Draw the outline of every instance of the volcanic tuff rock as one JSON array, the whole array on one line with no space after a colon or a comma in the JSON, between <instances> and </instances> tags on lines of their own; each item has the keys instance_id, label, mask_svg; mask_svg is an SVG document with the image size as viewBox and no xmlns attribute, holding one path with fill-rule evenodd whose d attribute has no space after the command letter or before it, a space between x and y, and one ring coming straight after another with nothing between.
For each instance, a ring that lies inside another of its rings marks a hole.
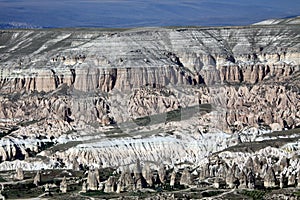
<instances>
[{"instance_id":1,"label":"volcanic tuff rock","mask_svg":"<svg viewBox=\"0 0 300 200\"><path fill-rule=\"evenodd\" d=\"M152 174L152 172L149 164L147 162L146 164L142 170L142 176L144 177L147 184L147 186L151 187L153 186L154 178Z\"/></svg>"},{"instance_id":2,"label":"volcanic tuff rock","mask_svg":"<svg viewBox=\"0 0 300 200\"><path fill-rule=\"evenodd\" d=\"M112 176L110 176L106 182L105 184L104 191L105 192L107 193L114 192L114 190L116 183L116 177Z\"/></svg>"},{"instance_id":3,"label":"volcanic tuff rock","mask_svg":"<svg viewBox=\"0 0 300 200\"><path fill-rule=\"evenodd\" d=\"M74 159L79 162L75 166L92 164L98 167L126 165L140 159L173 164L185 162L200 162L204 156L242 142L256 140L262 133L270 131L296 128L300 126L300 105L299 101L300 29L297 25L280 24L280 25L236 27L202 28L151 28L107 31L99 29L41 30L4 30L0 32L0 130L1 134L0 147L1 168L17 168L18 159L28 162L44 162L47 167L73 167ZM37 154L42 160L31 161ZM151 177L147 176L147 183L151 184ZM96 189L96 184L87 183ZM231 136L227 133L239 134ZM120 192L123 186L120 182ZM13 160L17 162L4 162Z\"/></svg>"},{"instance_id":4,"label":"volcanic tuff rock","mask_svg":"<svg viewBox=\"0 0 300 200\"><path fill-rule=\"evenodd\" d=\"M23 180L24 178L24 173L22 168L18 168L16 171L16 173L14 177L15 179L19 180Z\"/></svg>"},{"instance_id":5,"label":"volcanic tuff rock","mask_svg":"<svg viewBox=\"0 0 300 200\"><path fill-rule=\"evenodd\" d=\"M40 171L37 171L37 174L35 175L33 183L37 186L41 183L41 175Z\"/></svg>"},{"instance_id":6,"label":"volcanic tuff rock","mask_svg":"<svg viewBox=\"0 0 300 200\"><path fill-rule=\"evenodd\" d=\"M67 191L67 186L66 177L64 177L60 184L60 190L62 193L66 193Z\"/></svg>"},{"instance_id":7,"label":"volcanic tuff rock","mask_svg":"<svg viewBox=\"0 0 300 200\"><path fill-rule=\"evenodd\" d=\"M88 185L87 189L90 190L97 190L99 186L100 182L99 171L98 169L90 169L88 172L87 183L87 187Z\"/></svg>"},{"instance_id":8,"label":"volcanic tuff rock","mask_svg":"<svg viewBox=\"0 0 300 200\"><path fill-rule=\"evenodd\" d=\"M184 185L187 186L192 184L192 180L191 175L189 171L189 169L185 168L183 172L182 173L180 180L180 185Z\"/></svg>"},{"instance_id":9,"label":"volcanic tuff rock","mask_svg":"<svg viewBox=\"0 0 300 200\"><path fill-rule=\"evenodd\" d=\"M136 88L146 85L188 84L222 82L245 82L255 83L271 76L287 76L297 71L300 62L299 53L299 27L295 25L288 25L284 26L215 28L211 29L207 28L181 29L150 29L146 30L136 29L119 32L111 32L92 30L88 31L84 30L40 30L32 31L10 30L1 32L1 79L2 93L22 90L31 91L35 90L49 92L63 84L70 86L77 90L84 91L91 91L98 90L107 92L115 88L121 90Z\"/></svg>"},{"instance_id":10,"label":"volcanic tuff rock","mask_svg":"<svg viewBox=\"0 0 300 200\"><path fill-rule=\"evenodd\" d=\"M118 193L125 191L131 191L135 189L135 183L130 171L129 168L125 168L127 169L123 170L118 181L117 190Z\"/></svg>"}]
</instances>

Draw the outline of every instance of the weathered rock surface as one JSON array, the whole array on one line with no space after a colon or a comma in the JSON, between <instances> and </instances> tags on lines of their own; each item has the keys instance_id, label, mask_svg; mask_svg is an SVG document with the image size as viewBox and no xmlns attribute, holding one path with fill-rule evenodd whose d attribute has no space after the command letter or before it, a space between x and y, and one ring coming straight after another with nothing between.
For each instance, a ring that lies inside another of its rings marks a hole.
<instances>
[{"instance_id":1,"label":"weathered rock surface","mask_svg":"<svg viewBox=\"0 0 300 200\"><path fill-rule=\"evenodd\" d=\"M108 91L114 88L122 90L148 85L186 84L224 82L244 82L255 83L272 76L279 78L283 76L288 76L300 69L296 66L300 64L299 53L299 27L295 25L285 25L287 26L249 27L218 28L212 29L203 28L185 29L154 29L142 30L138 29L121 32L90 31L78 30L71 31L65 30L57 31L47 30L33 31L29 30L23 31L14 30L2 31L0 40L1 44L1 64L2 68L1 77L2 92L8 92L24 90L29 91L35 90L49 92L63 84L67 85L81 91L91 91L95 90Z\"/></svg>"},{"instance_id":2,"label":"weathered rock surface","mask_svg":"<svg viewBox=\"0 0 300 200\"><path fill-rule=\"evenodd\" d=\"M180 181L180 185L188 186L193 184L191 183L193 182L191 173L190 173L188 168L185 168L182 173L181 176Z\"/></svg>"},{"instance_id":3,"label":"weathered rock surface","mask_svg":"<svg viewBox=\"0 0 300 200\"><path fill-rule=\"evenodd\" d=\"M104 192L108 193L115 192L115 188L114 190L116 183L116 177L112 176L110 176L106 182L105 184L104 191Z\"/></svg>"},{"instance_id":4,"label":"weathered rock surface","mask_svg":"<svg viewBox=\"0 0 300 200\"><path fill-rule=\"evenodd\" d=\"M91 169L88 171L87 184L87 189L90 190L98 190L100 184L100 180L99 173L98 169Z\"/></svg>"},{"instance_id":5,"label":"weathered rock surface","mask_svg":"<svg viewBox=\"0 0 300 200\"><path fill-rule=\"evenodd\" d=\"M300 126L300 98L299 94L300 76L300 52L299 25L280 25L218 28L133 29L124 31L76 30L8 30L0 32L0 162L0 169L5 168L13 169L18 167L19 159L29 163L38 154L48 167L65 167L79 169L79 165L111 166L128 165L137 159L167 163L171 165L187 162L197 163L213 152L220 151L230 146L256 140L265 132L293 129ZM211 174L218 174L216 165L202 171L201 179ZM97 189L99 182L91 174L87 184L93 190ZM147 184L152 184L148 169L144 172ZM125 187L122 180L118 184L120 192ZM220 172L220 177L224 177L225 165ZM253 165L255 169L259 167L253 158ZM160 173L161 182L165 181ZM250 175L243 173L244 178ZM236 178L242 174L237 172Z\"/></svg>"},{"instance_id":6,"label":"weathered rock surface","mask_svg":"<svg viewBox=\"0 0 300 200\"><path fill-rule=\"evenodd\" d=\"M67 193L67 184L66 177L64 177L60 184L60 191L63 193Z\"/></svg>"},{"instance_id":7,"label":"weathered rock surface","mask_svg":"<svg viewBox=\"0 0 300 200\"><path fill-rule=\"evenodd\" d=\"M18 168L16 171L16 173L14 177L16 180L23 180L24 178L24 173L22 168Z\"/></svg>"},{"instance_id":8,"label":"weathered rock surface","mask_svg":"<svg viewBox=\"0 0 300 200\"><path fill-rule=\"evenodd\" d=\"M33 182L37 187L41 182L41 175L40 171L37 171L37 173L34 178Z\"/></svg>"}]
</instances>

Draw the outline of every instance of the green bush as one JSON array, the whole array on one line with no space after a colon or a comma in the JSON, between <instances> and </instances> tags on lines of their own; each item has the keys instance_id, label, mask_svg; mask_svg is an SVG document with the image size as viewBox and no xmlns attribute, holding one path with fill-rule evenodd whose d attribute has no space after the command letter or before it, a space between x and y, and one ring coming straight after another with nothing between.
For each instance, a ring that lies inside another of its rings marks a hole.
<instances>
[{"instance_id":1,"label":"green bush","mask_svg":"<svg viewBox=\"0 0 300 200\"><path fill-rule=\"evenodd\" d=\"M263 198L266 193L265 191L257 190L244 190L243 189L242 194L250 197L254 199L255 200L259 200L263 199Z\"/></svg>"},{"instance_id":2,"label":"green bush","mask_svg":"<svg viewBox=\"0 0 300 200\"><path fill-rule=\"evenodd\" d=\"M294 196L295 195L298 197L300 197L300 190L296 191L298 192L294 192Z\"/></svg>"}]
</instances>

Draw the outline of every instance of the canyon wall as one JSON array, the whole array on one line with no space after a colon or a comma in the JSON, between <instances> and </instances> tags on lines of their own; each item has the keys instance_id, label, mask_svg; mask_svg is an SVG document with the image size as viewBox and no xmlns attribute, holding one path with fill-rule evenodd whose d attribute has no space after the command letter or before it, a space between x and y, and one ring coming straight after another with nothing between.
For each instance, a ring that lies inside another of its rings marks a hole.
<instances>
[{"instance_id":1,"label":"canyon wall","mask_svg":"<svg viewBox=\"0 0 300 200\"><path fill-rule=\"evenodd\" d=\"M170 84L204 84L208 85L220 83L249 83L253 84L269 78L279 79L283 76L288 76L298 71L300 62L299 49L299 28L295 25L279 25L264 27L257 26L207 29L209 28L171 29L140 29L117 32L74 30L63 30L59 31L51 30L26 30L22 31L15 30L1 31L0 41L1 67L0 80L1 92L10 92L22 90L51 92L64 83L79 91L91 91L98 90L107 92L115 88L121 90L129 90L134 87L138 87L149 84L158 84L164 86Z\"/></svg>"},{"instance_id":2,"label":"canyon wall","mask_svg":"<svg viewBox=\"0 0 300 200\"><path fill-rule=\"evenodd\" d=\"M99 29L23 30L0 30L0 126L1 140L0 157L1 161L24 160L40 156L53 156L52 166L61 159L67 166L75 157L83 164L103 162L107 166L130 163L137 156L147 160L164 160L172 155L171 163L182 162L198 162L206 153L222 150L232 143L221 133L234 135L249 127L271 131L300 128L300 98L299 94L300 78L300 29L298 25L281 25L234 27L198 28L151 28L108 31ZM150 149L160 151L161 155L149 154ZM167 143L154 138L162 136L167 138ZM181 142L177 151L170 147ZM116 151L129 159L123 161ZM184 145L192 141L198 141L192 146ZM136 137L139 139L138 144L130 139ZM116 142L120 139L124 139L123 143Z\"/></svg>"}]
</instances>

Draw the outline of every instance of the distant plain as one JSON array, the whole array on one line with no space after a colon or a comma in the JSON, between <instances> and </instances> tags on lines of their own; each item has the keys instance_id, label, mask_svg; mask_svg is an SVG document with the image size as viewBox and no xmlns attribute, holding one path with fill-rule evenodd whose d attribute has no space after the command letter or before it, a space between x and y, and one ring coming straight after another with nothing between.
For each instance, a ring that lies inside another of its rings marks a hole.
<instances>
[{"instance_id":1,"label":"distant plain","mask_svg":"<svg viewBox=\"0 0 300 200\"><path fill-rule=\"evenodd\" d=\"M50 1L44 0L0 0L0 28L51 28L84 27L118 28L139 27L178 26L215 26L238 25L247 25L267 19L274 18L278 18L291 17L300 15L300 1L296 0L287 0L283 1L279 0L254 0L250 1L236 0L227 1L217 0L163 0L159 1L145 0L103 0L99 1L93 0L54 0Z\"/></svg>"}]
</instances>

